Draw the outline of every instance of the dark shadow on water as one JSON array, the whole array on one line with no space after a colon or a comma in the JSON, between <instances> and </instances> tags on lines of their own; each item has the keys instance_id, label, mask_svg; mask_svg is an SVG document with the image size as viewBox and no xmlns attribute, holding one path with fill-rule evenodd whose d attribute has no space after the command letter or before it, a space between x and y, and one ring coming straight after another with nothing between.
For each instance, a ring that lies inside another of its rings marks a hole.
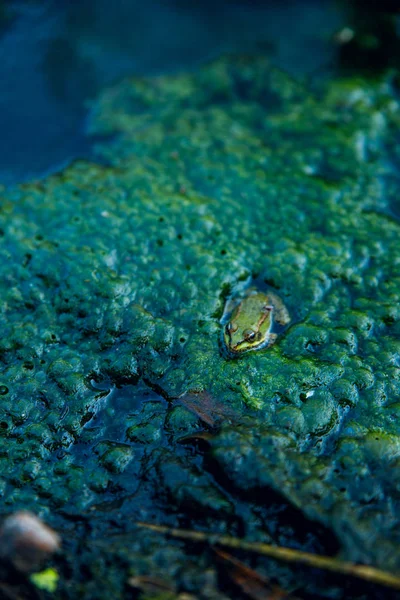
<instances>
[{"instance_id":1,"label":"dark shadow on water","mask_svg":"<svg viewBox=\"0 0 400 600\"><path fill-rule=\"evenodd\" d=\"M131 416L135 417L141 410L143 405L147 402L159 403L160 409L166 410L167 402L160 396L143 384L118 387L110 383L94 384L99 391L97 409L88 415L85 430L79 442L71 446L68 452L84 462L91 453L96 453L96 447L101 444L111 447L116 446L126 446L140 448L142 444L131 442L126 438L127 424Z\"/></svg>"}]
</instances>

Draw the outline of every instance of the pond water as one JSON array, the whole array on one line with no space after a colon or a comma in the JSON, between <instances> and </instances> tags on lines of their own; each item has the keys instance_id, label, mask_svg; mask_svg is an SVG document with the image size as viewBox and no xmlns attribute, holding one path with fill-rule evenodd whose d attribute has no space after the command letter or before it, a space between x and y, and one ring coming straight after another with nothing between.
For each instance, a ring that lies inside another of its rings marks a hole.
<instances>
[{"instance_id":1,"label":"pond water","mask_svg":"<svg viewBox=\"0 0 400 600\"><path fill-rule=\"evenodd\" d=\"M196 68L199 64L226 51L254 51L266 53L279 65L295 73L310 73L330 63L335 51L330 39L345 18L333 1L322 4L316 0L281 2L246 2L242 0L186 3L174 0L146 2L117 0L112 3L101 0L86 0L75 2L47 0L43 2L16 0L5 4L0 17L0 57L1 67L0 90L0 183L7 185L33 179L59 169L73 159L91 156L91 142L85 134L85 122L89 103L105 85L127 74L163 73Z\"/></svg>"}]
</instances>

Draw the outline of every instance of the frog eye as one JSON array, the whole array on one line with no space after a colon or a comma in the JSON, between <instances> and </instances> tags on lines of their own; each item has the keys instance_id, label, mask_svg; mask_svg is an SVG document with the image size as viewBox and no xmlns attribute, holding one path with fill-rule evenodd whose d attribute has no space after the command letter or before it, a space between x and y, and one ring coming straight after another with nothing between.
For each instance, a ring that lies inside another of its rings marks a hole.
<instances>
[{"instance_id":1,"label":"frog eye","mask_svg":"<svg viewBox=\"0 0 400 600\"><path fill-rule=\"evenodd\" d=\"M265 305L262 307L262 311L266 313L269 312L271 312L273 309L273 307L269 305Z\"/></svg>"},{"instance_id":2,"label":"frog eye","mask_svg":"<svg viewBox=\"0 0 400 600\"><path fill-rule=\"evenodd\" d=\"M256 338L256 332L251 329L247 329L243 331L243 336L245 340L250 342L255 340Z\"/></svg>"},{"instance_id":3,"label":"frog eye","mask_svg":"<svg viewBox=\"0 0 400 600\"><path fill-rule=\"evenodd\" d=\"M226 326L226 332L229 334L236 332L238 328L238 325L231 323L233 322L228 322Z\"/></svg>"}]
</instances>

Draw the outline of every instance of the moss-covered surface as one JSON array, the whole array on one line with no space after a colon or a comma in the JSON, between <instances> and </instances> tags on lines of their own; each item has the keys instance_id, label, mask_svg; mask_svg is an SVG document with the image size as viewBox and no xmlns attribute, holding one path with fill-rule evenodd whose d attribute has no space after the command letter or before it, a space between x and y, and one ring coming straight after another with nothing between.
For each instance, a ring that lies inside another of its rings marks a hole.
<instances>
[{"instance_id":1,"label":"moss-covered surface","mask_svg":"<svg viewBox=\"0 0 400 600\"><path fill-rule=\"evenodd\" d=\"M195 74L124 82L104 92L92 111L90 133L111 138L98 146L99 164L76 163L59 174L2 194L0 211L1 361L0 476L1 512L6 513L22 507L34 509L61 532L65 546L59 595L68 598L123 598L128 575L153 574L199 596L216 583L212 553L134 529L136 520L156 521L175 526L197 527L328 553L341 549L342 556L395 571L399 569L400 383L399 124L398 102L390 76L379 81L351 80L329 82L319 89L308 89L260 60L232 58L215 63ZM227 296L249 285L278 290L294 320L272 347L231 361L220 351L220 320ZM340 598L345 584L312 575L260 560L256 566L289 588ZM219 425L205 448L193 441L197 432L209 427L217 413ZM208 419L181 395L191 391L198 401L207 398Z\"/></svg>"}]
</instances>

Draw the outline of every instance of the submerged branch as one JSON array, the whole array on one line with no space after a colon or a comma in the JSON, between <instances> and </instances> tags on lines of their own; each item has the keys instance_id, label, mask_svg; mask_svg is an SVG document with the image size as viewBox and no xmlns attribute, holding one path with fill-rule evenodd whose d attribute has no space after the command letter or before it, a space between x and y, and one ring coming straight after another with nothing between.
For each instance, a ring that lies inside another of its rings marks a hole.
<instances>
[{"instance_id":1,"label":"submerged branch","mask_svg":"<svg viewBox=\"0 0 400 600\"><path fill-rule=\"evenodd\" d=\"M138 522L137 525L175 538L223 546L253 552L283 561L303 564L341 574L355 577L373 583L400 590L400 577L373 567L348 562L335 558L310 553L285 547L275 546L264 543L244 541L234 537L190 530L171 528L150 523Z\"/></svg>"}]
</instances>

